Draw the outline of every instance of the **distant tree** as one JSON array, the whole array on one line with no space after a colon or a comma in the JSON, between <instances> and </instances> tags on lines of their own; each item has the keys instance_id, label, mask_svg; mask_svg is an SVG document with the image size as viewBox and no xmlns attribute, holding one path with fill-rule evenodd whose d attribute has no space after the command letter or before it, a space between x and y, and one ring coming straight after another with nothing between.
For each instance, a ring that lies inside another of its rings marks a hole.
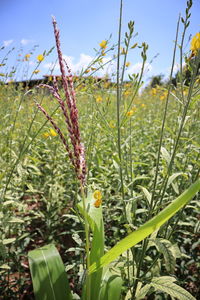
<instances>
[{"instance_id":1,"label":"distant tree","mask_svg":"<svg viewBox=\"0 0 200 300\"><path fill-rule=\"evenodd\" d=\"M183 69L182 80L184 84L184 85L189 86L191 79L192 74L190 69L189 68L187 64ZM179 82L180 82L180 80L181 76L179 71L178 71L175 76L176 84ZM198 66L198 70L197 74L199 74L200 72L200 63Z\"/></svg>"},{"instance_id":2,"label":"distant tree","mask_svg":"<svg viewBox=\"0 0 200 300\"><path fill-rule=\"evenodd\" d=\"M164 84L163 79L164 75L163 74L159 74L159 75L152 76L150 81L149 85L151 88L155 88L157 86L162 86Z\"/></svg>"}]
</instances>

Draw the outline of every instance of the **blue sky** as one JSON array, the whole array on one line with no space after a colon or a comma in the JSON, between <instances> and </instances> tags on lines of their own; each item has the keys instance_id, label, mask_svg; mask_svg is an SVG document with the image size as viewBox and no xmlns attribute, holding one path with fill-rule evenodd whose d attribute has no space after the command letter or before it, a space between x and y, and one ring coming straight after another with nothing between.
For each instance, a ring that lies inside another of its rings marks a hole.
<instances>
[{"instance_id":1,"label":"blue sky","mask_svg":"<svg viewBox=\"0 0 200 300\"><path fill-rule=\"evenodd\" d=\"M0 61L8 51L14 47L16 48L10 55L6 64L8 68L15 64L19 49L23 49L22 55L17 59L22 59L24 55L30 52L34 45L39 45L35 50L29 62L23 62L24 66L20 69L29 71L29 77L33 69L37 67L36 60L37 55L43 53L44 50L48 50L55 45L51 20L51 14L56 17L61 33L61 44L63 52L74 72L78 72L83 67L84 69L95 54L94 48L99 48L98 44L103 40L108 38L112 33L111 45L117 42L117 38L120 0L78 0L74 1L64 0L0 0L0 8L1 30L0 43L6 47L0 51ZM138 34L133 43L138 42L139 44L144 41L149 44L148 57L148 63L159 52L159 56L148 66L149 71L146 75L146 79L154 74L168 74L171 63L177 21L179 13L185 16L186 1L182 0L150 0L124 0L123 13L123 33L127 28L127 23L131 20L135 20L135 30ZM200 0L193 0L191 22L186 35L186 42L190 35L196 34L200 29ZM139 71L141 60L138 48L130 52L128 60L132 63L128 70L130 73ZM53 51L50 56L45 59L39 67L41 73L33 76L40 77L49 72L50 63L55 62L57 52ZM55 69L55 74L59 74L59 70ZM185 48L188 50L189 46Z\"/></svg>"}]
</instances>

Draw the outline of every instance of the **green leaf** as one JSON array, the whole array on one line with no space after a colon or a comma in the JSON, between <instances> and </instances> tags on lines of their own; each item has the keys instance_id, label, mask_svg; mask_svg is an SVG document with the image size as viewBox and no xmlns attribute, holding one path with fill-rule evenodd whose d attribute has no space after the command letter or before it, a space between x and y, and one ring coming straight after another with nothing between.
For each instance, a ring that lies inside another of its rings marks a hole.
<instances>
[{"instance_id":1,"label":"green leaf","mask_svg":"<svg viewBox=\"0 0 200 300\"><path fill-rule=\"evenodd\" d=\"M11 269L9 265L5 264L1 264L3 265L0 265L0 269L10 270Z\"/></svg>"},{"instance_id":2,"label":"green leaf","mask_svg":"<svg viewBox=\"0 0 200 300\"><path fill-rule=\"evenodd\" d=\"M153 240L150 240L156 247L160 253L162 253L164 257L166 270L171 273L173 273L175 268L176 262L176 257L175 257L173 252L171 249L172 245L171 242L165 239L159 238L157 238Z\"/></svg>"},{"instance_id":3,"label":"green leaf","mask_svg":"<svg viewBox=\"0 0 200 300\"><path fill-rule=\"evenodd\" d=\"M16 239L17 238L9 238L7 239L3 239L2 244L5 245L13 243Z\"/></svg>"},{"instance_id":4,"label":"green leaf","mask_svg":"<svg viewBox=\"0 0 200 300\"><path fill-rule=\"evenodd\" d=\"M178 176L183 175L181 176L186 176L186 173L180 172L178 172L173 174L169 177L167 185L168 187Z\"/></svg>"},{"instance_id":5,"label":"green leaf","mask_svg":"<svg viewBox=\"0 0 200 300\"><path fill-rule=\"evenodd\" d=\"M162 156L167 163L169 165L171 158L169 152L165 149L167 148L161 147L161 152Z\"/></svg>"},{"instance_id":6,"label":"green leaf","mask_svg":"<svg viewBox=\"0 0 200 300\"><path fill-rule=\"evenodd\" d=\"M68 300L72 299L72 297L68 281L63 262L55 246L51 244L35 250L29 252L28 256L30 267L31 274L35 296L36 300Z\"/></svg>"},{"instance_id":7,"label":"green leaf","mask_svg":"<svg viewBox=\"0 0 200 300\"><path fill-rule=\"evenodd\" d=\"M146 285L142 287L142 288L137 291L135 300L137 300L144 299L144 298L151 288L151 284L146 284Z\"/></svg>"},{"instance_id":8,"label":"green leaf","mask_svg":"<svg viewBox=\"0 0 200 300\"><path fill-rule=\"evenodd\" d=\"M23 220L19 218L13 217L7 222L12 223L24 223L24 220Z\"/></svg>"},{"instance_id":9,"label":"green leaf","mask_svg":"<svg viewBox=\"0 0 200 300\"><path fill-rule=\"evenodd\" d=\"M195 300L195 298L188 292L183 288L174 283L175 279L171 278L173 277L166 276L162 276L164 277L152 278L151 286L154 287L155 290L164 292L168 294L172 297L174 297L179 300Z\"/></svg>"},{"instance_id":10,"label":"green leaf","mask_svg":"<svg viewBox=\"0 0 200 300\"><path fill-rule=\"evenodd\" d=\"M200 190L200 179L193 184L183 193L178 197L162 211L157 215L141 226L140 228L123 239L106 253L105 255L101 257L100 261L98 263L93 263L90 267L90 274L98 270L103 267L107 266L110 262L114 261L118 256L141 241L156 230L158 229L174 215L178 211L187 204L188 201L192 199L195 194Z\"/></svg>"},{"instance_id":11,"label":"green leaf","mask_svg":"<svg viewBox=\"0 0 200 300\"><path fill-rule=\"evenodd\" d=\"M149 207L149 205L151 201L151 193L144 187L140 185L136 186L139 187L141 189L147 200L147 204Z\"/></svg>"},{"instance_id":12,"label":"green leaf","mask_svg":"<svg viewBox=\"0 0 200 300\"><path fill-rule=\"evenodd\" d=\"M119 300L121 296L122 283L123 283L121 276L114 274L109 270L107 270L104 275L102 287L100 291L100 295L99 300ZM97 295L96 293L96 297L97 299ZM94 299L96 298L92 298L90 299Z\"/></svg>"}]
</instances>

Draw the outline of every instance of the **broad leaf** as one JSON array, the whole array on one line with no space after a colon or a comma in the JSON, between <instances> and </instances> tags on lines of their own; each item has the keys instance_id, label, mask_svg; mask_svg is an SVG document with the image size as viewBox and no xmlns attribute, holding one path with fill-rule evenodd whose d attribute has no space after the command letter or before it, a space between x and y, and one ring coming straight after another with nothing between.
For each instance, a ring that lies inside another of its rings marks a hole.
<instances>
[{"instance_id":1,"label":"broad leaf","mask_svg":"<svg viewBox=\"0 0 200 300\"><path fill-rule=\"evenodd\" d=\"M150 241L155 245L159 252L163 254L165 262L165 266L168 272L173 273L174 273L175 266L176 262L176 257L175 257L173 252L171 248L172 246L171 242L165 239L160 238L156 238L156 239Z\"/></svg>"},{"instance_id":2,"label":"broad leaf","mask_svg":"<svg viewBox=\"0 0 200 300\"><path fill-rule=\"evenodd\" d=\"M151 285L149 284L147 284L144 286L136 292L136 295L135 300L139 300L144 299L144 298L149 291L150 291L151 287Z\"/></svg>"},{"instance_id":3,"label":"broad leaf","mask_svg":"<svg viewBox=\"0 0 200 300\"><path fill-rule=\"evenodd\" d=\"M31 273L34 291L35 296L36 300L71 300L72 297L68 281L63 262L57 250L54 245L51 244L32 251L30 251L28 255Z\"/></svg>"},{"instance_id":4,"label":"broad leaf","mask_svg":"<svg viewBox=\"0 0 200 300\"><path fill-rule=\"evenodd\" d=\"M121 296L122 283L123 283L121 276L114 274L109 270L107 270L104 275L103 282L100 292L100 294L99 299L97 293L95 298L90 298L92 299L107 300L120 300Z\"/></svg>"},{"instance_id":5,"label":"broad leaf","mask_svg":"<svg viewBox=\"0 0 200 300\"><path fill-rule=\"evenodd\" d=\"M179 286L172 281L175 281L170 278L172 277L166 276L162 276L164 277L152 278L151 286L157 291L161 291L166 293L175 298L179 300L196 300L192 295L183 288Z\"/></svg>"}]
</instances>

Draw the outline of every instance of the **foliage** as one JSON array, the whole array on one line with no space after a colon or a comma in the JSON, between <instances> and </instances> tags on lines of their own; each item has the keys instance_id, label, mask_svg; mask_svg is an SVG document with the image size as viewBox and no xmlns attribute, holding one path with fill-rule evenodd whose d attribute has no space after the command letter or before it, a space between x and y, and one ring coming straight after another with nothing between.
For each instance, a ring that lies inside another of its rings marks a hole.
<instances>
[{"instance_id":1,"label":"foliage","mask_svg":"<svg viewBox=\"0 0 200 300\"><path fill-rule=\"evenodd\" d=\"M110 41L102 41L95 60L90 64L83 74L90 72L87 81L81 76L74 80L79 114L81 135L86 147L87 175L87 186L84 196L74 175L74 170L57 135L39 112L34 102L35 98L43 106L62 131L66 133L66 126L57 104L45 88L28 91L21 86L16 87L12 82L4 84L9 77L10 72L2 78L4 82L0 86L0 111L1 125L0 161L1 165L0 200L0 293L6 299L32 299L33 295L27 256L29 251L29 259L35 255L41 253L41 247L47 247L48 259L58 261L58 269L51 273L57 277L67 275L73 299L87 298L88 294L92 300L98 297L102 300L121 299L168 299L168 294L173 299L194 299L199 293L198 275L199 271L199 203L196 195L200 168L199 157L199 88L198 69L200 58L200 51L186 62L191 74L189 86L185 85L183 74L184 70L180 68L180 82L175 89L172 84L173 66L168 85L146 89L139 93L141 86L148 47L145 42L139 45L135 42L134 22L130 21L124 39L119 31L118 51L112 59L118 59L118 80L111 83L103 79L100 85L93 80L92 73L103 66L101 60L108 51L116 51L113 45L108 50ZM141 49L142 68L140 74L131 74L128 82L124 82L124 75L129 51L134 51L135 47ZM186 17L182 20L183 34L179 49L183 50L185 31L188 27L191 0L187 2ZM89 256L85 250L85 223L89 225ZM44 265L40 259L42 276L49 274L48 264ZM33 271L37 263L31 264L33 281L42 284ZM89 274L86 265L86 255L89 259L90 269L94 272ZM94 197L94 191L100 191L102 195L99 200ZM193 190L195 185L195 191L186 198L184 192ZM175 52L178 44L178 32L175 41ZM82 204L85 196L86 210ZM192 201L185 207L188 200L193 197ZM45 59L47 51L40 56ZM62 98L65 93L61 90Z\"/></svg>"}]
</instances>

